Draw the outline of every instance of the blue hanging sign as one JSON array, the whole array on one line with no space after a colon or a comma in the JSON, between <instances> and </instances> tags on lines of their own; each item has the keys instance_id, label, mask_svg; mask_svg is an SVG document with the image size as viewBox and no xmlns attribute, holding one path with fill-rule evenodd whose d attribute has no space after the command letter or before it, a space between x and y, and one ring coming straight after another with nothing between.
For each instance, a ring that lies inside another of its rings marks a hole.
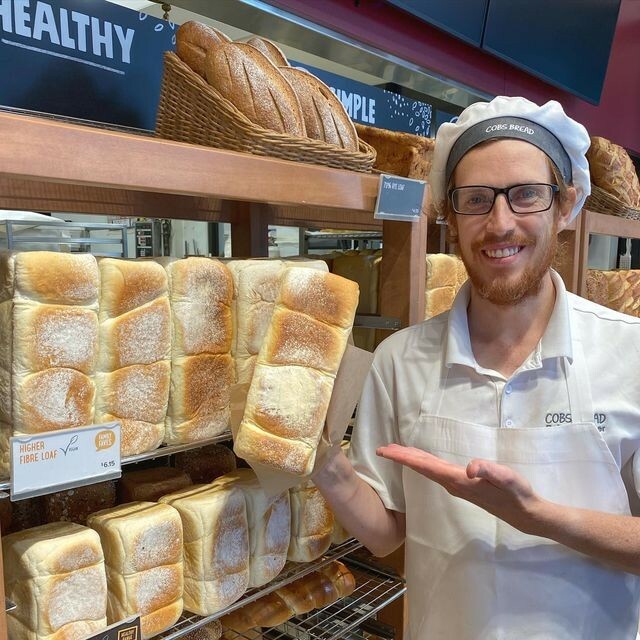
<instances>
[{"instance_id":1,"label":"blue hanging sign","mask_svg":"<svg viewBox=\"0 0 640 640\"><path fill-rule=\"evenodd\" d=\"M352 120L359 123L385 129L410 133L426 137L430 137L433 112L432 105L395 93L342 77L338 75L301 63L290 61L292 65L304 68L327 84L333 92L341 101Z\"/></svg>"},{"instance_id":2,"label":"blue hanging sign","mask_svg":"<svg viewBox=\"0 0 640 640\"><path fill-rule=\"evenodd\" d=\"M161 82L163 53L175 48L175 24L102 0L0 0L0 105L152 130L154 129Z\"/></svg>"}]
</instances>

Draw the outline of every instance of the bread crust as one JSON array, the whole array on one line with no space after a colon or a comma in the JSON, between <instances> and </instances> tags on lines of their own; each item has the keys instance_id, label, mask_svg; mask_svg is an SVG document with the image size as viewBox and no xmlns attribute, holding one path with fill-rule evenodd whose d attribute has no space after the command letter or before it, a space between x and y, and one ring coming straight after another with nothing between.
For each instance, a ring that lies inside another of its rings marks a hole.
<instances>
[{"instance_id":1,"label":"bread crust","mask_svg":"<svg viewBox=\"0 0 640 640\"><path fill-rule=\"evenodd\" d=\"M178 29L176 33L176 53L190 68L206 79L205 64L206 55L208 51L225 42L231 41L225 34L215 28L196 21L189 21L182 24Z\"/></svg>"}]
</instances>

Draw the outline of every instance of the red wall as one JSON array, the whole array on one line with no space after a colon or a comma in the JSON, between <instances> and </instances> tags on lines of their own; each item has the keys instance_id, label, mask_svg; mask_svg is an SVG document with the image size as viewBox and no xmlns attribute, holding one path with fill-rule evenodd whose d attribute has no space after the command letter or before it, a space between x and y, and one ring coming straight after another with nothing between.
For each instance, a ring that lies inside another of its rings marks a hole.
<instances>
[{"instance_id":1,"label":"red wall","mask_svg":"<svg viewBox=\"0 0 640 640\"><path fill-rule=\"evenodd\" d=\"M379 0L360 0L358 7L353 0L324 0L316 2L301 0L270 0L272 4L416 64L439 75L484 92L495 95L521 95L537 102L555 99L562 103L567 112L586 126L591 135L604 136L640 155L640 2L636 0L622 0L618 21L600 104L596 106L548 84L492 56L466 44L438 30Z\"/></svg>"}]
</instances>

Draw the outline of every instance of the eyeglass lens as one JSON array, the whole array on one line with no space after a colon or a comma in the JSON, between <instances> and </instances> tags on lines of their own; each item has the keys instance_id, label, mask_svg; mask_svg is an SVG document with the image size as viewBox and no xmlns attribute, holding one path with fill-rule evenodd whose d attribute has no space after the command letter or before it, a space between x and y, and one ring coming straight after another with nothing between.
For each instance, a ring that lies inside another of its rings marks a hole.
<instances>
[{"instance_id":1,"label":"eyeglass lens","mask_svg":"<svg viewBox=\"0 0 640 640\"><path fill-rule=\"evenodd\" d=\"M473 186L456 188L451 192L452 204L455 211L459 213L477 215L488 213L491 209L498 194L505 193L511 208L515 213L533 213L547 210L552 204L555 186L547 184L523 184L501 189L485 186Z\"/></svg>"}]
</instances>

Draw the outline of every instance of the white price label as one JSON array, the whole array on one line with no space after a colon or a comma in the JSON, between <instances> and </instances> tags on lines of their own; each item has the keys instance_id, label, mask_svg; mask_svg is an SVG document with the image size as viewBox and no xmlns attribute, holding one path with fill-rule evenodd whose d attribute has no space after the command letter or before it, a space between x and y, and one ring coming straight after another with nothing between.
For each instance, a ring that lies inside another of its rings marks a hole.
<instances>
[{"instance_id":1,"label":"white price label","mask_svg":"<svg viewBox=\"0 0 640 640\"><path fill-rule=\"evenodd\" d=\"M105 424L53 431L31 436L19 436L11 438L11 499L23 499L56 491L115 478L121 476L120 441L120 425L117 421Z\"/></svg>"}]
</instances>

